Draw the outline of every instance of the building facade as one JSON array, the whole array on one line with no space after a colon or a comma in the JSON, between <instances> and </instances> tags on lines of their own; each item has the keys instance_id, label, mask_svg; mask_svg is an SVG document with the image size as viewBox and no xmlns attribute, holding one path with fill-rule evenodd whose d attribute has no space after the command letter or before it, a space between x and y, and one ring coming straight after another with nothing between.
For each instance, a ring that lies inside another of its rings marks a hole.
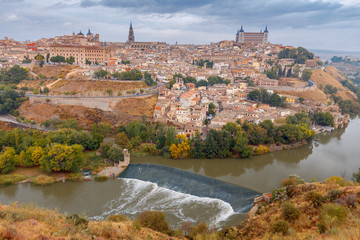
<instances>
[{"instance_id":1,"label":"building facade","mask_svg":"<svg viewBox=\"0 0 360 240\"><path fill-rule=\"evenodd\" d=\"M74 57L76 64L86 64L86 60L87 60L94 64L95 63L101 64L106 63L108 59L114 57L114 51L112 48L105 46L92 46L72 45L50 45L50 58L56 56L62 56L68 59L70 56Z\"/></svg>"},{"instance_id":2,"label":"building facade","mask_svg":"<svg viewBox=\"0 0 360 240\"><path fill-rule=\"evenodd\" d=\"M263 33L261 30L260 33L250 32L246 32L243 30L243 26L241 26L241 29L237 31L235 40L237 43L246 44L260 44L264 45L268 43L268 35L269 33L267 27L267 25Z\"/></svg>"}]
</instances>

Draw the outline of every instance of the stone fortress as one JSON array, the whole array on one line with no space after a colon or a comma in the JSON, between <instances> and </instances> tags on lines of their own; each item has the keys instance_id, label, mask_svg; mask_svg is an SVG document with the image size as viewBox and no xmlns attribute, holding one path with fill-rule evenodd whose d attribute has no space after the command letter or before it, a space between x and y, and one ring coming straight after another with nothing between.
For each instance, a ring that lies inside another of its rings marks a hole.
<instances>
[{"instance_id":1,"label":"stone fortress","mask_svg":"<svg viewBox=\"0 0 360 240\"><path fill-rule=\"evenodd\" d=\"M259 33L253 32L245 32L243 28L243 26L240 27L242 28L237 31L235 40L237 43L246 44L264 44L264 45L268 43L268 37L269 33L267 27L267 25L264 31L261 30Z\"/></svg>"}]
</instances>

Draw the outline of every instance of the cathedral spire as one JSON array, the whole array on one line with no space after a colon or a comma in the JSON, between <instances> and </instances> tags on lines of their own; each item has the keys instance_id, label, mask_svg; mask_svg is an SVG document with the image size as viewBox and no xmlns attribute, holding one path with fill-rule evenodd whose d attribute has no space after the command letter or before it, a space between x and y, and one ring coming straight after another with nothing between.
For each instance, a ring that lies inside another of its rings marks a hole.
<instances>
[{"instance_id":1,"label":"cathedral spire","mask_svg":"<svg viewBox=\"0 0 360 240\"><path fill-rule=\"evenodd\" d=\"M264 33L268 33L267 24L266 27L264 31Z\"/></svg>"},{"instance_id":2,"label":"cathedral spire","mask_svg":"<svg viewBox=\"0 0 360 240\"><path fill-rule=\"evenodd\" d=\"M128 38L128 42L130 43L135 42L134 31L133 30L132 23L130 20L130 25Z\"/></svg>"},{"instance_id":3,"label":"cathedral spire","mask_svg":"<svg viewBox=\"0 0 360 240\"><path fill-rule=\"evenodd\" d=\"M241 25L241 27L240 32L244 32L243 27L243 25Z\"/></svg>"}]
</instances>

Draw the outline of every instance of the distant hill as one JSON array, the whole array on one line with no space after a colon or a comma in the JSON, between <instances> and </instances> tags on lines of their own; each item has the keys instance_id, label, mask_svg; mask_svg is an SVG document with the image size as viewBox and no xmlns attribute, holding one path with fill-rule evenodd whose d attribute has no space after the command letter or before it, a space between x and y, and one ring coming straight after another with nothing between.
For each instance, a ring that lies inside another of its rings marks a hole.
<instances>
[{"instance_id":1,"label":"distant hill","mask_svg":"<svg viewBox=\"0 0 360 240\"><path fill-rule=\"evenodd\" d=\"M354 58L360 57L360 52L354 51L349 51L335 50L317 49L309 49L310 51L315 53L315 55L320 57L323 60L329 60L334 56L339 56L343 57L348 56Z\"/></svg>"}]
</instances>

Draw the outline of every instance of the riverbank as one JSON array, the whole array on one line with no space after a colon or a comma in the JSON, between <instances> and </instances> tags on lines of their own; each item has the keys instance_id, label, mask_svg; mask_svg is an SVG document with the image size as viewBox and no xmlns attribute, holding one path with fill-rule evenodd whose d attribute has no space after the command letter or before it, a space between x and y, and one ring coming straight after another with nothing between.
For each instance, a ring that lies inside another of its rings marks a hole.
<instances>
[{"instance_id":1,"label":"riverbank","mask_svg":"<svg viewBox=\"0 0 360 240\"><path fill-rule=\"evenodd\" d=\"M291 178L282 181L282 188L274 190L267 200L267 198L257 202L252 210L249 218L237 228L233 229L238 237L237 239L310 239L357 239L360 235L359 215L360 213L360 187L358 183L351 182L339 177L332 177L323 182L305 183L296 178Z\"/></svg>"}]
</instances>

